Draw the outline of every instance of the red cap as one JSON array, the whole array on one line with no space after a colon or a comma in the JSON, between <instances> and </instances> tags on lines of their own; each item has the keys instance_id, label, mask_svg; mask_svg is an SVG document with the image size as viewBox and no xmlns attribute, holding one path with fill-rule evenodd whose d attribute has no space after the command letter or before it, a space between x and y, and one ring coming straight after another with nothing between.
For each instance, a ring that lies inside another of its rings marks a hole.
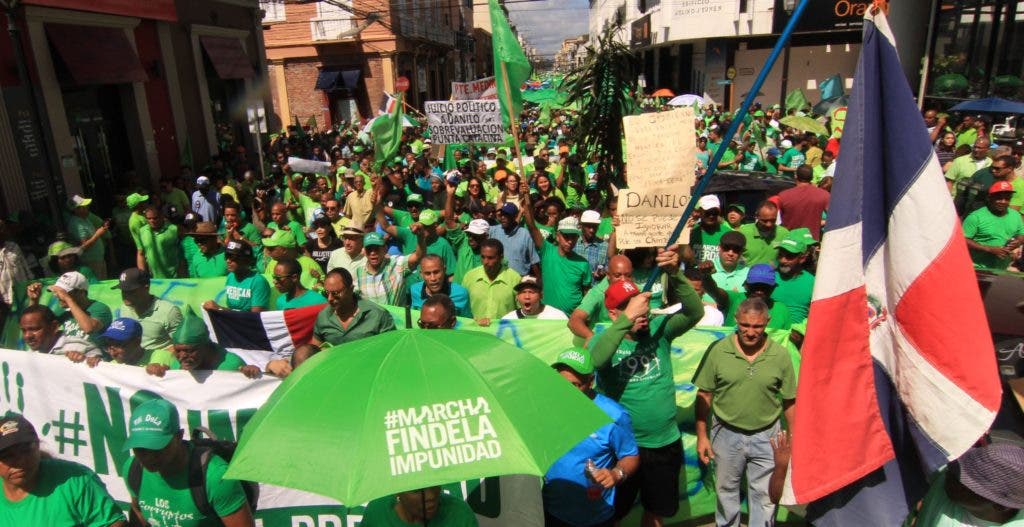
<instances>
[{"instance_id":1,"label":"red cap","mask_svg":"<svg viewBox=\"0 0 1024 527\"><path fill-rule=\"evenodd\" d=\"M776 205L777 207L780 206L781 200L779 196L778 195L774 195L770 197L765 200Z\"/></svg>"},{"instance_id":2,"label":"red cap","mask_svg":"<svg viewBox=\"0 0 1024 527\"><path fill-rule=\"evenodd\" d=\"M989 194L994 194L998 193L1007 192L1013 193L1015 190L1013 186L1010 182L1004 181L998 181L991 185L988 191Z\"/></svg>"},{"instance_id":3,"label":"red cap","mask_svg":"<svg viewBox=\"0 0 1024 527\"><path fill-rule=\"evenodd\" d=\"M604 303L607 309L618 309L631 298L638 295L640 291L636 284L628 280L619 280L609 285L608 289L606 290Z\"/></svg>"}]
</instances>

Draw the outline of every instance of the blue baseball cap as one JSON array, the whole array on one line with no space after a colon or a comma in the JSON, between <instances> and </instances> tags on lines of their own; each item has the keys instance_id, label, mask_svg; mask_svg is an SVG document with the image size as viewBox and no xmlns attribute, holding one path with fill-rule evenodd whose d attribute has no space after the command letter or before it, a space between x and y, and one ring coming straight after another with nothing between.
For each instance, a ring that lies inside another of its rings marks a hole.
<instances>
[{"instance_id":1,"label":"blue baseball cap","mask_svg":"<svg viewBox=\"0 0 1024 527\"><path fill-rule=\"evenodd\" d=\"M123 342L142 336L142 328L139 322L133 319L127 318L118 318L112 321L112 322L101 336L105 339L119 342Z\"/></svg>"},{"instance_id":2,"label":"blue baseball cap","mask_svg":"<svg viewBox=\"0 0 1024 527\"><path fill-rule=\"evenodd\" d=\"M499 210L500 213L511 216L517 216L519 211L518 207L514 204L510 202L505 202Z\"/></svg>"},{"instance_id":3,"label":"blue baseball cap","mask_svg":"<svg viewBox=\"0 0 1024 527\"><path fill-rule=\"evenodd\" d=\"M769 264L756 264L750 268L746 279L745 284L760 284L772 286L776 286L775 271Z\"/></svg>"}]
</instances>

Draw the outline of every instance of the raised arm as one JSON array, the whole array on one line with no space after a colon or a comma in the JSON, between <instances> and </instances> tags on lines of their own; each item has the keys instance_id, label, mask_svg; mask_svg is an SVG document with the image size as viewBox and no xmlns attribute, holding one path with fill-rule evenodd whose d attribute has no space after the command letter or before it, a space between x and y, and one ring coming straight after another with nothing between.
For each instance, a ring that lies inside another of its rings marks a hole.
<instances>
[{"instance_id":1,"label":"raised arm","mask_svg":"<svg viewBox=\"0 0 1024 527\"><path fill-rule=\"evenodd\" d=\"M544 233L537 228L533 214L533 210L532 202L529 196L529 184L524 180L520 185L520 193L523 197L525 203L522 211L525 223L534 242L535 247L539 250L542 250L545 240Z\"/></svg>"}]
</instances>

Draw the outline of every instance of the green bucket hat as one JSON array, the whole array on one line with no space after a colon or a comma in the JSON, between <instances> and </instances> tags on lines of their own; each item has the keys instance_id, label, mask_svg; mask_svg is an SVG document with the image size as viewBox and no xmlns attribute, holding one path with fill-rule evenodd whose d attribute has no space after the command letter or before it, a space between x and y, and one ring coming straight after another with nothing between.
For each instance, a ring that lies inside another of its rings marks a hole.
<instances>
[{"instance_id":1,"label":"green bucket hat","mask_svg":"<svg viewBox=\"0 0 1024 527\"><path fill-rule=\"evenodd\" d=\"M142 448L150 450L162 450L180 430L180 424L177 408L164 399L154 399L139 405L131 414L128 438L124 444L123 450L128 451L135 448Z\"/></svg>"},{"instance_id":2,"label":"green bucket hat","mask_svg":"<svg viewBox=\"0 0 1024 527\"><path fill-rule=\"evenodd\" d=\"M199 345L210 343L209 330L204 321L189 306L183 314L183 319L173 334L172 339L172 344L191 345Z\"/></svg>"},{"instance_id":3,"label":"green bucket hat","mask_svg":"<svg viewBox=\"0 0 1024 527\"><path fill-rule=\"evenodd\" d=\"M67 242L59 241L50 245L47 252L47 256L51 257L56 256L61 252L66 249L73 248L74 246Z\"/></svg>"},{"instance_id":4,"label":"green bucket hat","mask_svg":"<svg viewBox=\"0 0 1024 527\"><path fill-rule=\"evenodd\" d=\"M572 347L560 353L552 366L557 366L562 365L582 375L589 375L594 372L594 368L589 351L580 347Z\"/></svg>"}]
</instances>

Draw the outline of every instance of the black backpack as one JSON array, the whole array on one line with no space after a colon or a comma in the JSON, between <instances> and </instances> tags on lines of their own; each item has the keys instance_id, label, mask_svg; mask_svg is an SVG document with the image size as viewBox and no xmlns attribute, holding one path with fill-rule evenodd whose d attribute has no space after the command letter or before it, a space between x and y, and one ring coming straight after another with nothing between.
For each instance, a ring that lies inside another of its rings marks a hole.
<instances>
[{"instance_id":1,"label":"black backpack","mask_svg":"<svg viewBox=\"0 0 1024 527\"><path fill-rule=\"evenodd\" d=\"M188 465L188 483L193 501L198 510L206 517L218 517L217 513L209 502L207 495L206 478L207 469L212 456L217 455L229 463L232 458L238 443L232 441L220 440L208 429L204 427L197 427L192 433L190 442L193 446ZM127 483L133 495L138 497L141 489L142 475L143 468L137 459L133 458L128 472ZM242 480L240 482L251 510L255 511L259 493L258 483Z\"/></svg>"}]
</instances>

